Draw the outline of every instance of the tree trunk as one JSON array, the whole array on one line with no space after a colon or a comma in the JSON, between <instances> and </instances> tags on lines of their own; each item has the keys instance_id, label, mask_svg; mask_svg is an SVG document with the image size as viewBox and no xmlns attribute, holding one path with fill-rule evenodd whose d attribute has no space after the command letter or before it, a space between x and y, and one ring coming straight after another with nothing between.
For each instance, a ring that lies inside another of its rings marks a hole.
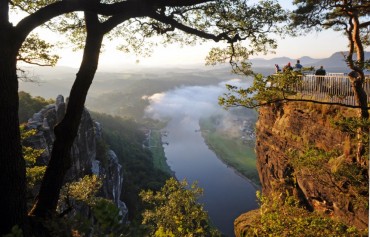
<instances>
[{"instance_id":1,"label":"tree trunk","mask_svg":"<svg viewBox=\"0 0 370 237\"><path fill-rule=\"evenodd\" d=\"M0 112L0 183L1 190L0 201L0 236L9 233L12 227L16 225L25 230L27 221L26 196L26 191L25 162L22 156L21 142L20 138L18 114L18 82L16 72L16 54L17 50L15 45L12 25L1 22L0 25Z\"/></svg>"},{"instance_id":2,"label":"tree trunk","mask_svg":"<svg viewBox=\"0 0 370 237\"><path fill-rule=\"evenodd\" d=\"M356 105L360 107L360 109L359 116L363 119L367 119L369 118L367 95L364 89L363 90L364 78L361 77L363 76L358 75L360 76L356 78L354 78L350 76L350 80L353 92L355 97Z\"/></svg>"},{"instance_id":3,"label":"tree trunk","mask_svg":"<svg viewBox=\"0 0 370 237\"><path fill-rule=\"evenodd\" d=\"M353 72L349 74L350 81L351 83L352 89L354 93L356 104L360 107L359 114L360 119L365 120L369 119L369 114L367 106L367 95L363 88L363 86L364 76L357 73ZM360 127L357 132L357 137L358 141L356 155L356 162L362 166L366 166L367 164L366 160L363 157L365 153L365 147L367 143L363 141L364 134L368 132L368 128Z\"/></svg>"},{"instance_id":4,"label":"tree trunk","mask_svg":"<svg viewBox=\"0 0 370 237\"><path fill-rule=\"evenodd\" d=\"M84 107L85 100L90 86L93 80L97 68L102 41L104 34L99 31L97 27L93 27L93 29L88 29L85 48L82 62L69 96L65 117L54 129L56 139L54 142L53 149L49 163L41 185L39 194L35 204L30 214L35 216L44 218L53 215L56 209L61 187L62 187L65 175L71 165L70 153L73 142L77 134Z\"/></svg>"},{"instance_id":5,"label":"tree trunk","mask_svg":"<svg viewBox=\"0 0 370 237\"><path fill-rule=\"evenodd\" d=\"M353 71L349 73L349 77L357 106L359 106L359 111L358 116L361 120L365 120L369 119L368 105L367 100L367 95L363 88L365 80L364 69L364 50L362 42L360 35L360 24L357 10L350 13L349 29L347 31L347 35L349 42L349 53L347 57L347 62L349 66ZM356 162L360 165L367 166L367 158L363 158L365 152L365 148L368 142L363 142L364 134L368 132L368 128L360 127L357 132L357 139L358 139L356 155ZM356 52L356 62L354 62L353 57L354 52Z\"/></svg>"}]
</instances>

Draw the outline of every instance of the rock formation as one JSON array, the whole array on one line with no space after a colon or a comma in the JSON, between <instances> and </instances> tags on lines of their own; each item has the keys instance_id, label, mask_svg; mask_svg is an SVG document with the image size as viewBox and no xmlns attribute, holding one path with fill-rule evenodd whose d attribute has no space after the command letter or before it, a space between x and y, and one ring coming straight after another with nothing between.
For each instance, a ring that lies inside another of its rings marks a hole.
<instances>
[{"instance_id":1,"label":"rock formation","mask_svg":"<svg viewBox=\"0 0 370 237\"><path fill-rule=\"evenodd\" d=\"M264 195L281 190L288 190L292 195L296 196L307 209L324 213L347 224L356 226L362 229L368 227L368 196L368 181L367 174L363 175L365 181L361 185L360 189L353 187L353 182L345 179L339 180L334 176L334 168L349 156L355 152L355 148L349 145L349 134L333 127L332 122L341 116L348 117L357 116L354 110L333 106L317 105L299 102L286 104L277 104L259 109L259 117L256 126L256 144L257 166ZM340 150L340 154L337 158L331 159L330 164L321 164L328 167L329 172L321 172L322 167L318 166L316 170L298 169L292 164L292 157L288 152L293 151L306 152L309 146L327 151ZM237 219L234 226L238 231L248 225L248 218L254 213L247 213ZM361 193L355 191L361 189Z\"/></svg>"},{"instance_id":2,"label":"rock formation","mask_svg":"<svg viewBox=\"0 0 370 237\"><path fill-rule=\"evenodd\" d=\"M94 174L98 176L102 179L103 183L99 196L112 200L119 208L124 221L126 219L128 211L125 204L120 199L123 181L123 171L121 166L118 162L116 155L112 150L99 149L99 144L102 138L102 130L98 122L93 121L88 111L85 109L82 116L78 134L74 142L71 154L73 163L71 168L68 172L65 181L75 181L87 175ZM44 149L44 152L38 161L46 165L50 157L53 142L55 138L53 128L64 116L66 107L63 96L59 95L56 100L56 103L46 106L40 111L36 113L28 120L27 128L37 130L37 134L26 140L27 145L37 149Z\"/></svg>"}]
</instances>

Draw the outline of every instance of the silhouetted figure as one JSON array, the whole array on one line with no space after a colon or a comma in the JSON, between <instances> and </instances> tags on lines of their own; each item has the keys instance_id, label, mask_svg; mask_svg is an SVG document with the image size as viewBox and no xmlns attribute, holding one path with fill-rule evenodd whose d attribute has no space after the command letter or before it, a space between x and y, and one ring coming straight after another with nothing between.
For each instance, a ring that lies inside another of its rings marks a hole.
<instances>
[{"instance_id":1,"label":"silhouetted figure","mask_svg":"<svg viewBox=\"0 0 370 237\"><path fill-rule=\"evenodd\" d=\"M293 69L290 62L288 64L283 67L283 72L284 72L288 71L293 70Z\"/></svg>"},{"instance_id":2,"label":"silhouetted figure","mask_svg":"<svg viewBox=\"0 0 370 237\"><path fill-rule=\"evenodd\" d=\"M275 64L275 73L277 73L281 72L281 70L278 64Z\"/></svg>"},{"instance_id":3,"label":"silhouetted figure","mask_svg":"<svg viewBox=\"0 0 370 237\"><path fill-rule=\"evenodd\" d=\"M296 63L294 68L297 70L301 70L303 66L300 64L300 60L297 60L297 63Z\"/></svg>"},{"instance_id":4,"label":"silhouetted figure","mask_svg":"<svg viewBox=\"0 0 370 237\"><path fill-rule=\"evenodd\" d=\"M322 67L324 66L320 66L320 68L316 70L315 74L316 76L316 90L321 91L319 92L323 91L324 88L323 87L324 77L322 77L326 75L326 70Z\"/></svg>"},{"instance_id":5,"label":"silhouetted figure","mask_svg":"<svg viewBox=\"0 0 370 237\"><path fill-rule=\"evenodd\" d=\"M320 66L320 68L316 70L315 76L316 75L320 75L325 76L326 74L326 70L322 67L324 66Z\"/></svg>"}]
</instances>

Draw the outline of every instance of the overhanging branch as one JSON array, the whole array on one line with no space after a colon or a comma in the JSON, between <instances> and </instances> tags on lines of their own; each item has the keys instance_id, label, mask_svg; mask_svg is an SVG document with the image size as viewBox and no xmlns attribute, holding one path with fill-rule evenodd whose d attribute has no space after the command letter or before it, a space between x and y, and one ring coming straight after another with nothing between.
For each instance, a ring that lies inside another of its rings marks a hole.
<instances>
[{"instance_id":1,"label":"overhanging branch","mask_svg":"<svg viewBox=\"0 0 370 237\"><path fill-rule=\"evenodd\" d=\"M230 43L238 41L240 39L239 35L237 35L231 38L231 37L227 35L227 31L220 34L216 35L205 32L185 25L177 21L170 17L165 16L153 11L149 16L154 19L163 23L174 26L176 28L185 32L189 34L195 35L205 39L215 40L213 41L218 42L222 40L225 40Z\"/></svg>"},{"instance_id":2,"label":"overhanging branch","mask_svg":"<svg viewBox=\"0 0 370 237\"><path fill-rule=\"evenodd\" d=\"M253 105L247 105L240 103L234 103L233 105L229 105L225 107L244 107L252 109L269 105L280 102L280 103L297 102L309 102L317 104L326 105L335 105L344 107L348 108L352 108L357 109L362 107L354 105L349 105L337 102L326 102L309 99L295 99L283 98L279 98L281 99L276 99ZM367 107L367 109L370 109L370 107Z\"/></svg>"},{"instance_id":3,"label":"overhanging branch","mask_svg":"<svg viewBox=\"0 0 370 237\"><path fill-rule=\"evenodd\" d=\"M105 4L87 0L78 0L74 1L59 1L48 5L22 19L15 28L15 30L19 36L18 40L20 45L32 30L45 23L53 18L63 14L78 11L88 11L107 16L116 15L121 15L130 12L140 12L144 9L156 9L162 7L172 7L191 6L214 1L216 0L129 0L112 4Z\"/></svg>"}]
</instances>

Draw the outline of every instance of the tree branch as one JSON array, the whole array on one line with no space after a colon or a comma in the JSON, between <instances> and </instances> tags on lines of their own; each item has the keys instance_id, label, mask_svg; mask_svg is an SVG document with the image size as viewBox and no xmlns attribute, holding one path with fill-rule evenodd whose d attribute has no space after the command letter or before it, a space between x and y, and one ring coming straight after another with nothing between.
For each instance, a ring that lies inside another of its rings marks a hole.
<instances>
[{"instance_id":1,"label":"tree branch","mask_svg":"<svg viewBox=\"0 0 370 237\"><path fill-rule=\"evenodd\" d=\"M264 106L270 105L271 104L281 102L279 103L298 102L309 102L317 104L328 105L335 105L350 108L361 108L361 106L351 105L344 104L336 102L324 102L315 100L307 99L295 99L283 98L279 98L281 99L276 99L253 105L246 105L239 103L235 103L232 105L228 105L225 107L244 107L252 109L257 108ZM367 109L370 109L370 107L367 107Z\"/></svg>"},{"instance_id":2,"label":"tree branch","mask_svg":"<svg viewBox=\"0 0 370 237\"><path fill-rule=\"evenodd\" d=\"M85 0L78 0L74 1L59 1L48 5L21 20L15 28L19 37L20 45L30 32L37 27L45 23L55 17L63 14L75 11L88 11L107 16L111 15L127 13L131 11L138 12L142 12L142 9L153 9L167 6L172 7L190 6L214 1L216 0L129 0L112 4L106 4Z\"/></svg>"},{"instance_id":3,"label":"tree branch","mask_svg":"<svg viewBox=\"0 0 370 237\"><path fill-rule=\"evenodd\" d=\"M359 25L360 28L365 28L369 26L370 26L370 21L366 21L368 22L364 22Z\"/></svg>"},{"instance_id":4,"label":"tree branch","mask_svg":"<svg viewBox=\"0 0 370 237\"><path fill-rule=\"evenodd\" d=\"M185 25L181 23L180 23L172 18L159 14L154 11L148 16L154 19L163 23L171 25L178 29L183 31L189 34L195 35L205 39L215 40L213 41L218 42L222 40L227 40L228 43L232 43L237 41L241 39L240 38L238 34L233 37L228 36L226 32L224 32L218 35L211 34Z\"/></svg>"}]
</instances>

